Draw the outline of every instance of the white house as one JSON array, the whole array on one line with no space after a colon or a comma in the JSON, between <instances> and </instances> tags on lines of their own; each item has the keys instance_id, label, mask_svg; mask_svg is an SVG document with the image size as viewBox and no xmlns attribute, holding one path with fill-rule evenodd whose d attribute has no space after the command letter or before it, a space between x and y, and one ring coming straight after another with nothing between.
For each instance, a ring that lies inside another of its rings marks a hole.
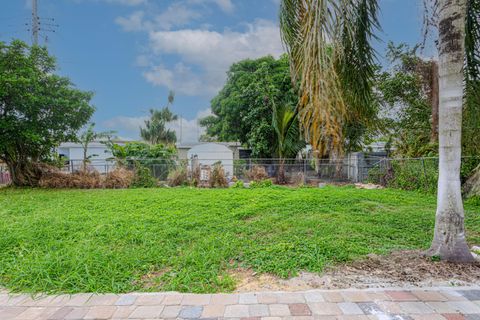
<instances>
[{"instance_id":1,"label":"white house","mask_svg":"<svg viewBox=\"0 0 480 320\"><path fill-rule=\"evenodd\" d=\"M112 154L107 146L103 143L99 141L94 141L89 144L87 150L87 157L89 157L89 167L93 168L102 173L108 172L114 166L114 161L109 161L108 159L112 158ZM81 144L73 142L66 142L61 144L57 149L58 155L65 157L68 161L68 170L72 171L80 169L83 163L83 148ZM120 145L124 145L127 141L116 141L114 142Z\"/></svg>"},{"instance_id":2,"label":"white house","mask_svg":"<svg viewBox=\"0 0 480 320\"><path fill-rule=\"evenodd\" d=\"M200 166L205 165L211 166L216 162L220 161L224 169L227 176L231 177L234 172L234 164L233 162L234 158L233 151L228 147L222 144L214 143L206 143L197 145L188 150L187 156L189 160L189 164L191 167L191 162L193 159L197 159Z\"/></svg>"}]
</instances>

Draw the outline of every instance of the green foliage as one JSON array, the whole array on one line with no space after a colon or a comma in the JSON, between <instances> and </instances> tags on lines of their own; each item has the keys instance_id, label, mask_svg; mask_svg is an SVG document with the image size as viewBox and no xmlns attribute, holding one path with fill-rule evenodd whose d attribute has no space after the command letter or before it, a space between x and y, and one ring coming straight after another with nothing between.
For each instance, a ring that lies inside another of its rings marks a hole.
<instances>
[{"instance_id":1,"label":"green foliage","mask_svg":"<svg viewBox=\"0 0 480 320\"><path fill-rule=\"evenodd\" d=\"M174 144L176 141L176 134L174 130L167 129L166 125L170 122L177 120L178 116L172 113L169 108L173 103L174 99L174 93L170 90L167 106L162 109L158 110L154 109L150 109L150 119L145 121L145 127L140 128L140 135L143 139L151 144Z\"/></svg>"},{"instance_id":2,"label":"green foliage","mask_svg":"<svg viewBox=\"0 0 480 320\"><path fill-rule=\"evenodd\" d=\"M275 147L276 139L274 130L272 126L273 105L285 105L296 106L298 98L291 84L290 73L288 58L284 55L278 60L270 56L264 57L254 60L247 59L234 64L229 69L227 82L217 96L212 99L211 104L213 115L202 119L200 124L206 128L208 135L220 141L239 141L252 148L252 157L271 157L275 155Z\"/></svg>"},{"instance_id":3,"label":"green foliage","mask_svg":"<svg viewBox=\"0 0 480 320\"><path fill-rule=\"evenodd\" d=\"M468 1L467 7L466 30L465 44L466 56L464 72L465 74L465 103L463 112L462 135L462 152L464 156L478 156L480 153L480 139L477 138L480 136L480 18L480 1ZM474 169L476 164L480 164L480 158L477 158L474 164L472 158L469 168ZM472 174L472 169L467 173L465 172L461 175L466 176Z\"/></svg>"},{"instance_id":4,"label":"green foliage","mask_svg":"<svg viewBox=\"0 0 480 320\"><path fill-rule=\"evenodd\" d=\"M429 73L425 74L419 71L423 69L430 70L432 61L423 61L416 53L416 48L411 49L405 43L395 46L389 42L387 55L392 65L391 70L377 73L376 85L384 114L390 119L383 120L388 127L386 134L393 138L393 143L396 149L396 154L402 157L434 156L438 154L438 146L435 142L431 143L431 119L432 109L429 95Z\"/></svg>"},{"instance_id":5,"label":"green foliage","mask_svg":"<svg viewBox=\"0 0 480 320\"><path fill-rule=\"evenodd\" d=\"M115 160L121 165L126 165L130 167L134 167L134 162L138 162L143 166L149 168L149 170L154 172L155 177L160 180L166 180L168 175L169 171L176 167L176 159L177 151L175 147L170 145L166 146L162 144L153 145L141 142L128 142L124 145L120 145L111 140L106 143L109 148Z\"/></svg>"},{"instance_id":6,"label":"green foliage","mask_svg":"<svg viewBox=\"0 0 480 320\"><path fill-rule=\"evenodd\" d=\"M293 82L298 85L300 98L297 108L300 123L312 148L321 156L342 154L346 146L352 150L359 145L364 129L375 123L377 110L372 89L373 85L375 65L375 52L372 46L372 41L375 37L374 32L379 29L377 16L378 8L378 1L370 0L345 1L327 0L282 0L280 8L280 26L282 38L290 58Z\"/></svg>"},{"instance_id":7,"label":"green foliage","mask_svg":"<svg viewBox=\"0 0 480 320\"><path fill-rule=\"evenodd\" d=\"M114 131L102 132L94 132L95 123L90 123L83 132L80 133L75 140L82 146L83 150L83 170L85 171L87 167L87 164L91 158L99 155L87 155L88 148L89 144L95 141L104 139L104 142L108 141L115 132Z\"/></svg>"},{"instance_id":8,"label":"green foliage","mask_svg":"<svg viewBox=\"0 0 480 320\"><path fill-rule=\"evenodd\" d=\"M149 168L143 165L137 161L135 161L134 164L134 177L132 182L131 187L136 188L151 188L156 186L157 182L157 180L153 177Z\"/></svg>"},{"instance_id":9,"label":"green foliage","mask_svg":"<svg viewBox=\"0 0 480 320\"><path fill-rule=\"evenodd\" d=\"M238 180L230 187L233 188L241 188L239 189L245 188L245 186L243 180Z\"/></svg>"},{"instance_id":10,"label":"green foliage","mask_svg":"<svg viewBox=\"0 0 480 320\"><path fill-rule=\"evenodd\" d=\"M271 179L263 179L265 180L255 181L255 180L250 182L249 187L250 188L254 189L257 188L269 188L273 186L273 183Z\"/></svg>"},{"instance_id":11,"label":"green foliage","mask_svg":"<svg viewBox=\"0 0 480 320\"><path fill-rule=\"evenodd\" d=\"M433 236L436 202L435 196L392 189L372 190L332 187L325 188L207 189L174 188L168 189L81 190L0 189L0 286L11 291L60 293L157 291L206 292L226 292L235 290L235 280L229 275L232 270L231 261L259 273L269 273L283 277L295 276L300 271L321 272L325 266L363 258L369 253L384 254L396 249L427 249ZM466 214L466 229L469 243L480 243L480 203L474 204L469 200L465 202ZM152 279L149 289L141 279Z\"/></svg>"},{"instance_id":12,"label":"green foliage","mask_svg":"<svg viewBox=\"0 0 480 320\"><path fill-rule=\"evenodd\" d=\"M436 195L438 175L438 159L406 159L404 160L392 160L380 167L376 167L369 170L369 182L382 185L387 187L408 190L413 190Z\"/></svg>"},{"instance_id":13,"label":"green foliage","mask_svg":"<svg viewBox=\"0 0 480 320\"><path fill-rule=\"evenodd\" d=\"M17 185L37 185L41 174L36 168L35 163L49 158L53 149L62 142L75 140L77 131L87 123L95 109L89 104L93 93L77 90L68 78L56 75L56 66L55 59L49 55L46 48L34 46L30 47L22 41L15 40L8 44L0 41L0 159L7 164L12 175L13 183Z\"/></svg>"}]
</instances>

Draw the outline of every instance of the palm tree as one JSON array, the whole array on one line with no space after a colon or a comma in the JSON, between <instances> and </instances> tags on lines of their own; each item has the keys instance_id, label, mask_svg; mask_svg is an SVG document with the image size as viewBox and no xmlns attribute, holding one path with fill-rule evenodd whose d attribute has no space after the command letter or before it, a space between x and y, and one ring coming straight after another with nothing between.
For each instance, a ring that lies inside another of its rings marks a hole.
<instances>
[{"instance_id":1,"label":"palm tree","mask_svg":"<svg viewBox=\"0 0 480 320\"><path fill-rule=\"evenodd\" d=\"M321 153L332 152L341 153L343 125L349 120L368 115L368 107L373 97L372 92L374 53L370 43L379 27L377 17L378 5L376 0L282 0L280 14L282 38L288 50L292 71L292 80L299 85L300 98L298 110L301 125L314 149ZM434 239L429 254L451 261L467 262L472 260L465 238L464 217L459 178L461 154L462 99L463 95L462 85L464 80L463 65L466 56L471 65L466 68L468 75L478 83L479 39L478 19L480 10L479 0L433 0L439 11L439 62L440 76L439 135L440 154L438 200Z\"/></svg>"},{"instance_id":2,"label":"palm tree","mask_svg":"<svg viewBox=\"0 0 480 320\"><path fill-rule=\"evenodd\" d=\"M430 255L437 255L448 261L470 262L474 260L470 252L466 241L464 225L464 211L461 193L460 173L461 157L462 114L463 104L463 83L464 77L463 70L465 58L465 25L467 14L467 0L446 1L442 0L439 4L439 39L438 43L439 55L439 94L440 98L439 107L439 168L438 191L436 219L433 242L429 251Z\"/></svg>"},{"instance_id":3,"label":"palm tree","mask_svg":"<svg viewBox=\"0 0 480 320\"><path fill-rule=\"evenodd\" d=\"M277 177L277 182L283 184L287 182L285 175L285 159L289 157L294 157L305 145L304 140L300 139L300 134L298 125L298 120L294 107L287 105L282 105L279 107L273 105L272 122L272 126L276 135L276 145L275 147L276 153L279 159L279 165Z\"/></svg>"},{"instance_id":4,"label":"palm tree","mask_svg":"<svg viewBox=\"0 0 480 320\"><path fill-rule=\"evenodd\" d=\"M174 102L174 94L172 90L169 93L167 106L159 110L155 109L150 109L150 119L145 121L145 127L140 127L140 135L142 139L152 144L174 144L176 141L176 134L174 130L167 129L166 125L170 122L177 120L178 116L172 113L169 108Z\"/></svg>"},{"instance_id":5,"label":"palm tree","mask_svg":"<svg viewBox=\"0 0 480 320\"><path fill-rule=\"evenodd\" d=\"M82 170L85 172L87 169L87 165L92 157L99 156L94 154L88 156L88 146L93 142L97 140L101 140L103 139L110 140L115 131L111 131L99 132L94 131L95 123L90 123L86 128L77 138L78 143L82 146L83 151Z\"/></svg>"}]
</instances>

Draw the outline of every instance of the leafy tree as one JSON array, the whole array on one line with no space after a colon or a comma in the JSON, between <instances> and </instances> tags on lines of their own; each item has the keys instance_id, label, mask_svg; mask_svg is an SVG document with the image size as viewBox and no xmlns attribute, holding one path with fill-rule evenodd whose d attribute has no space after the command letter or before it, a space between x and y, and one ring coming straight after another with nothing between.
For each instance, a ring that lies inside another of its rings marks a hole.
<instances>
[{"instance_id":1,"label":"leafy tree","mask_svg":"<svg viewBox=\"0 0 480 320\"><path fill-rule=\"evenodd\" d=\"M238 141L252 148L252 157L271 157L276 155L275 147L276 139L275 131L272 125L273 105L285 105L296 106L298 98L291 83L288 57L284 55L278 59L268 56L254 60L248 59L235 63L230 67L226 84L216 97L211 100L212 116L201 119L200 124L206 128L207 135L219 141Z\"/></svg>"},{"instance_id":2,"label":"leafy tree","mask_svg":"<svg viewBox=\"0 0 480 320\"><path fill-rule=\"evenodd\" d=\"M98 132L94 132L95 123L90 123L87 127L75 140L82 146L83 152L83 170L86 171L89 160L93 157L98 155L87 155L88 148L89 144L97 140L103 139L106 141L115 133L114 131Z\"/></svg>"},{"instance_id":3,"label":"leafy tree","mask_svg":"<svg viewBox=\"0 0 480 320\"><path fill-rule=\"evenodd\" d=\"M331 146L339 150L346 110L362 111L362 107L368 107L372 94L371 89L374 75L373 52L371 42L377 23L378 0L347 0L339 2L335 0L282 0L280 14L282 36L290 54L294 80L300 83L300 101L299 106L300 122L310 134L313 147L320 151ZM460 185L461 141L464 88L468 99L479 80L480 56L480 5L478 0L434 0L434 12L438 12L439 90L441 99L439 105L439 165L438 202L433 242L428 254L450 261L461 262L473 262L465 237L464 214ZM474 103L472 108L479 112L480 105Z\"/></svg>"},{"instance_id":4,"label":"leafy tree","mask_svg":"<svg viewBox=\"0 0 480 320\"><path fill-rule=\"evenodd\" d=\"M68 78L55 75L56 67L55 59L49 55L46 48L35 46L30 47L22 41L15 40L8 44L0 41L0 159L6 163L11 174L13 184L19 186L36 186L41 176L42 172L39 162L51 156L52 150L62 142L74 140L77 132L83 125L87 123L94 111L94 107L89 104L93 93L77 90Z\"/></svg>"},{"instance_id":5,"label":"leafy tree","mask_svg":"<svg viewBox=\"0 0 480 320\"><path fill-rule=\"evenodd\" d=\"M174 94L171 90L169 93L167 106L159 110L154 109L150 109L150 119L145 121L145 127L140 128L140 135L142 139L152 144L174 144L176 141L176 134L174 130L167 129L166 125L170 122L177 120L178 116L172 113L169 108L174 102Z\"/></svg>"},{"instance_id":6,"label":"leafy tree","mask_svg":"<svg viewBox=\"0 0 480 320\"><path fill-rule=\"evenodd\" d=\"M432 88L432 71L436 66L436 61L421 59L416 52L416 48L411 49L406 44L394 45L389 42L387 55L392 66L390 70L378 73L375 86L378 92L384 114L386 118L390 119L387 134L393 141L397 154L403 157L416 157L438 155L437 137L438 133L436 126L437 121L433 121L435 108L432 104L436 94Z\"/></svg>"}]
</instances>

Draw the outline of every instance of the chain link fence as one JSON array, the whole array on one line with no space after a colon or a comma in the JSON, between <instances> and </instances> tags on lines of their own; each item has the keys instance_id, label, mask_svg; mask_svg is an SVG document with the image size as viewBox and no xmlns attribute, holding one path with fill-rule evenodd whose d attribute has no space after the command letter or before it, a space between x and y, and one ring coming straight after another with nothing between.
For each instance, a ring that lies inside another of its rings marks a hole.
<instances>
[{"instance_id":1,"label":"chain link fence","mask_svg":"<svg viewBox=\"0 0 480 320\"><path fill-rule=\"evenodd\" d=\"M67 160L61 170L65 172L73 172L80 171L85 169L105 174L120 166L134 170L139 167L147 168L150 175L159 181L166 183L170 174L176 170L182 169L192 173L197 165L200 170L207 171L211 169L215 163L220 162L224 170L228 181L238 179L248 183L255 178L254 173L260 170L268 178L276 182L281 173L286 183L298 185L302 184L317 185L321 183L372 183L388 187L410 190L416 190L434 193L437 187L438 171L438 158L434 157L416 158L391 158L368 156L358 153L333 162L328 159L252 159L240 159L228 161L213 159L168 160L162 159L112 159L106 160L92 159L86 162L82 160ZM468 173L480 163L480 157L464 157L462 161L462 173ZM6 167L0 165L0 185L10 184L10 175Z\"/></svg>"},{"instance_id":2,"label":"chain link fence","mask_svg":"<svg viewBox=\"0 0 480 320\"><path fill-rule=\"evenodd\" d=\"M102 174L106 174L121 165L134 170L136 166L141 166L147 168L152 176L160 181L167 181L169 174L173 171L183 168L190 172L194 170L195 166L199 166L203 170L209 170L215 163L220 162L225 172L227 179L231 180L235 178L248 182L252 179L252 170L257 170L262 167L267 177L275 181L279 174L283 173L287 182L296 184L305 183L336 182L346 182L354 180L352 166L347 162L343 160L337 161L331 161L327 159L277 159L269 158L267 159L242 159L230 161L222 161L215 159L166 160L162 159L132 159L110 160L90 160L86 163L82 160L68 160L62 170L65 172L72 172L79 171L84 169L97 171Z\"/></svg>"},{"instance_id":3,"label":"chain link fence","mask_svg":"<svg viewBox=\"0 0 480 320\"><path fill-rule=\"evenodd\" d=\"M0 164L0 186L5 185L7 185L11 183L11 178L10 174L6 165Z\"/></svg>"}]
</instances>

